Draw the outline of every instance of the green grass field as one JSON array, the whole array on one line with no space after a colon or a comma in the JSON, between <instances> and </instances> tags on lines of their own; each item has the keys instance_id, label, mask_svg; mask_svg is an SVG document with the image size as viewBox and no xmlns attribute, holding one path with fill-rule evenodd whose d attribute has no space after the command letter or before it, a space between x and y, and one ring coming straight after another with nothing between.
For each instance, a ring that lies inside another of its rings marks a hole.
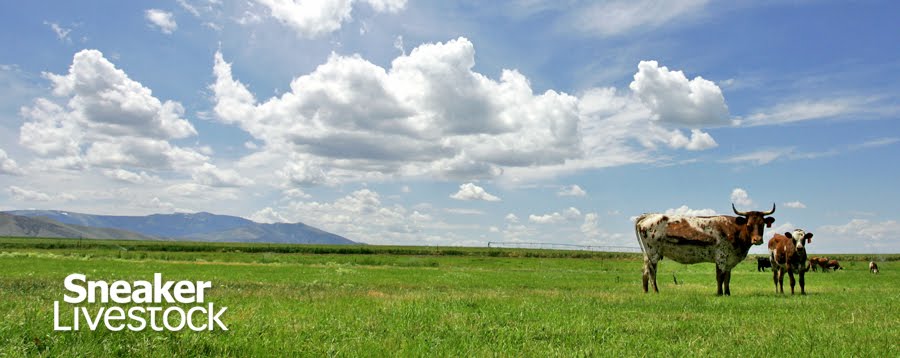
<instances>
[{"instance_id":1,"label":"green grass field","mask_svg":"<svg viewBox=\"0 0 900 358\"><path fill-rule=\"evenodd\" d=\"M840 255L845 271L807 274L807 296L774 294L771 273L758 273L751 259L738 266L732 275L732 297L716 297L713 264L681 265L665 259L660 265L660 294L642 294L639 255L542 250L228 244L37 239L0 238L0 356L533 356L783 356L896 357L900 351L900 255ZM62 301L64 277L76 271L96 280L148 280L158 271L168 280L213 281L205 299L228 309L223 318L230 331L198 332L106 331L53 332L53 301ZM882 274L872 275L867 270L868 259L878 259Z\"/></svg>"}]
</instances>

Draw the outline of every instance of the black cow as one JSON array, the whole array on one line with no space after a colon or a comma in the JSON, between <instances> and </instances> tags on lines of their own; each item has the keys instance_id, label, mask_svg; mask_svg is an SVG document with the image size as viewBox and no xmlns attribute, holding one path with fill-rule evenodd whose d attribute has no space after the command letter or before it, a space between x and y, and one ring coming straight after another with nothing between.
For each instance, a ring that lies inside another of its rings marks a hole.
<instances>
[{"instance_id":1,"label":"black cow","mask_svg":"<svg viewBox=\"0 0 900 358\"><path fill-rule=\"evenodd\" d=\"M765 272L766 267L767 268L771 268L772 266L770 259L767 257L757 257L757 268L758 272Z\"/></svg>"}]
</instances>

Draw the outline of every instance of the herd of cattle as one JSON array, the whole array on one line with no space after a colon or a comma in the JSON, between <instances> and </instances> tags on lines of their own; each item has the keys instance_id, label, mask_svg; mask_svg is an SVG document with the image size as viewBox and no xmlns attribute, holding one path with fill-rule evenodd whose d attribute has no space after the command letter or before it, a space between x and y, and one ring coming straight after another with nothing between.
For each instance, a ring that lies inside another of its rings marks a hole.
<instances>
[{"instance_id":1,"label":"herd of cattle","mask_svg":"<svg viewBox=\"0 0 900 358\"><path fill-rule=\"evenodd\" d=\"M771 211L739 211L732 205L735 216L684 216L653 213L639 216L635 222L636 235L644 256L644 262L642 282L644 292L648 292L650 283L657 293L657 264L665 256L679 263L688 264L709 262L716 263L717 295L730 295L730 281L732 269L746 258L751 245L762 245L764 228L770 227L775 220L772 216L776 209L774 203ZM785 272L789 275L791 292L794 293L795 282L794 273L798 275L801 294L805 294L805 272L814 271L821 267L822 271L843 269L837 260L820 257L807 257L805 245L811 243L813 235L799 228L791 232L777 233L768 241L769 257L757 257L758 271L771 267L776 291L782 293ZM878 273L878 265L871 261L869 267L871 272Z\"/></svg>"},{"instance_id":2,"label":"herd of cattle","mask_svg":"<svg viewBox=\"0 0 900 358\"><path fill-rule=\"evenodd\" d=\"M804 269L806 272L811 271L815 272L821 269L823 273L831 270L835 271L844 269L837 260L826 258L828 257L810 257ZM768 257L761 256L756 258L757 260L757 271L765 272L765 268L772 268L771 259ZM877 264L874 262L869 262L870 270L874 273L878 273Z\"/></svg>"}]
</instances>

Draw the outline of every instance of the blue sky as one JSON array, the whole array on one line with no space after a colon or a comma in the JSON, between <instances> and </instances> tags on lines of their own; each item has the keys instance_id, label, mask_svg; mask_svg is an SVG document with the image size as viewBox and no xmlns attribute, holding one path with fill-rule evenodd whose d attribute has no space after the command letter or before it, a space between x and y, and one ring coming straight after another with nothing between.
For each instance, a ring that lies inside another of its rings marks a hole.
<instances>
[{"instance_id":1,"label":"blue sky","mask_svg":"<svg viewBox=\"0 0 900 358\"><path fill-rule=\"evenodd\" d=\"M0 209L54 209L117 215L204 211L241 216L263 222L302 222L369 244L484 245L489 241L549 242L583 245L636 246L631 218L642 213L729 214L731 202L741 210L777 209L772 233L801 228L814 234L811 252L900 253L900 170L896 164L900 146L900 48L895 43L900 27L894 18L900 7L889 1L664 1L466 1L426 2L410 0L250 1L181 0L168 2L33 2L0 4L0 39L6 44L0 62Z\"/></svg>"}]
</instances>

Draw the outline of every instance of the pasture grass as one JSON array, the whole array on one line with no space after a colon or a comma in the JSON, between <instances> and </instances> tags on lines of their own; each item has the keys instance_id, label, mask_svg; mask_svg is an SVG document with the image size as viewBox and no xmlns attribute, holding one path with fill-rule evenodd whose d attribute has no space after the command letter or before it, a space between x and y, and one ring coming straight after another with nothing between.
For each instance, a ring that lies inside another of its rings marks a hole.
<instances>
[{"instance_id":1,"label":"pasture grass","mask_svg":"<svg viewBox=\"0 0 900 358\"><path fill-rule=\"evenodd\" d=\"M731 278L732 297L716 297L713 264L683 265L665 259L659 265L660 294L641 293L639 255L508 249L411 248L362 246L368 252L338 252L335 248L294 245L277 246L245 244L198 244L100 241L76 244L71 240L0 239L0 356L536 356L895 356L900 349L900 291L897 255L879 256L880 275L867 272L868 255L842 256L845 271L807 273L807 296L774 294L771 272L757 273L754 259L738 265ZM64 277L76 271L96 280L148 280L157 271L167 280L213 281L206 299L229 309L222 318L230 330L209 332L97 331L53 332L53 301L62 301Z\"/></svg>"}]
</instances>

